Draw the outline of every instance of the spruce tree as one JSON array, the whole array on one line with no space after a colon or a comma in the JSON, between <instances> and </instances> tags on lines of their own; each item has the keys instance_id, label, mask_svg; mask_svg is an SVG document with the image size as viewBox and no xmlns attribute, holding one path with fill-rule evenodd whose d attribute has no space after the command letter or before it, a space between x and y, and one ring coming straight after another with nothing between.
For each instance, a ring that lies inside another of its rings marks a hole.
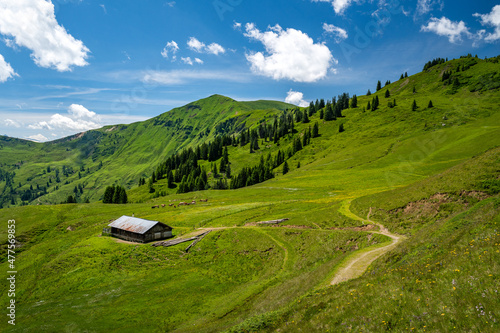
<instances>
[{"instance_id":1,"label":"spruce tree","mask_svg":"<svg viewBox=\"0 0 500 333\"><path fill-rule=\"evenodd\" d=\"M324 119L324 112L322 108L320 111L320 119Z\"/></svg>"},{"instance_id":2,"label":"spruce tree","mask_svg":"<svg viewBox=\"0 0 500 333\"><path fill-rule=\"evenodd\" d=\"M431 100L430 99L428 106L428 108L433 108L433 104Z\"/></svg>"},{"instance_id":3,"label":"spruce tree","mask_svg":"<svg viewBox=\"0 0 500 333\"><path fill-rule=\"evenodd\" d=\"M304 110L303 115L303 117L302 122L305 123L309 123L309 120L307 110Z\"/></svg>"},{"instance_id":4,"label":"spruce tree","mask_svg":"<svg viewBox=\"0 0 500 333\"><path fill-rule=\"evenodd\" d=\"M111 203L113 202L113 198L114 192L115 191L114 186L110 186L106 187L103 198L103 203Z\"/></svg>"},{"instance_id":5,"label":"spruce tree","mask_svg":"<svg viewBox=\"0 0 500 333\"><path fill-rule=\"evenodd\" d=\"M377 83L376 91L378 91L382 89L381 83L380 79Z\"/></svg>"},{"instance_id":6,"label":"spruce tree","mask_svg":"<svg viewBox=\"0 0 500 333\"><path fill-rule=\"evenodd\" d=\"M390 96L390 92L388 88L385 93L385 98L389 98Z\"/></svg>"},{"instance_id":7,"label":"spruce tree","mask_svg":"<svg viewBox=\"0 0 500 333\"><path fill-rule=\"evenodd\" d=\"M329 107L327 107L324 117L325 122L326 121L330 121L335 119L335 115L331 106Z\"/></svg>"},{"instance_id":8,"label":"spruce tree","mask_svg":"<svg viewBox=\"0 0 500 333\"><path fill-rule=\"evenodd\" d=\"M366 95L366 96L370 96L372 94L369 88Z\"/></svg>"},{"instance_id":9,"label":"spruce tree","mask_svg":"<svg viewBox=\"0 0 500 333\"><path fill-rule=\"evenodd\" d=\"M367 104L366 110L370 110L371 109L371 105L369 100Z\"/></svg>"},{"instance_id":10,"label":"spruce tree","mask_svg":"<svg viewBox=\"0 0 500 333\"><path fill-rule=\"evenodd\" d=\"M414 100L412 104L412 111L415 111L418 107L416 101Z\"/></svg>"},{"instance_id":11,"label":"spruce tree","mask_svg":"<svg viewBox=\"0 0 500 333\"><path fill-rule=\"evenodd\" d=\"M344 127L342 122L339 127L339 132L341 132L339 133L344 132Z\"/></svg>"},{"instance_id":12,"label":"spruce tree","mask_svg":"<svg viewBox=\"0 0 500 333\"><path fill-rule=\"evenodd\" d=\"M403 79L404 79L404 74L401 74L400 80Z\"/></svg>"},{"instance_id":13,"label":"spruce tree","mask_svg":"<svg viewBox=\"0 0 500 333\"><path fill-rule=\"evenodd\" d=\"M283 165L283 174L284 176L287 172L288 174L289 168L289 167L286 161L285 161Z\"/></svg>"},{"instance_id":14,"label":"spruce tree","mask_svg":"<svg viewBox=\"0 0 500 333\"><path fill-rule=\"evenodd\" d=\"M409 77L408 76L407 72L405 72L405 78Z\"/></svg>"},{"instance_id":15,"label":"spruce tree","mask_svg":"<svg viewBox=\"0 0 500 333\"><path fill-rule=\"evenodd\" d=\"M355 95L353 95L351 102L351 103L350 107L353 108L357 108L357 96Z\"/></svg>"},{"instance_id":16,"label":"spruce tree","mask_svg":"<svg viewBox=\"0 0 500 333\"><path fill-rule=\"evenodd\" d=\"M315 122L312 133L312 137L315 138L319 136L319 127L317 122Z\"/></svg>"},{"instance_id":17,"label":"spruce tree","mask_svg":"<svg viewBox=\"0 0 500 333\"><path fill-rule=\"evenodd\" d=\"M297 169L300 168L300 161L298 161L297 165Z\"/></svg>"}]
</instances>

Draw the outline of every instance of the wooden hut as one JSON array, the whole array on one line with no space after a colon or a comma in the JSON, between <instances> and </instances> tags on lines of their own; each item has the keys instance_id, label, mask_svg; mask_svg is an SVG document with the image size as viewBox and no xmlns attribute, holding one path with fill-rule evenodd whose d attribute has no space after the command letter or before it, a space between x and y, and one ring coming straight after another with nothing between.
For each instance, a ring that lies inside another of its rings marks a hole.
<instances>
[{"instance_id":1,"label":"wooden hut","mask_svg":"<svg viewBox=\"0 0 500 333\"><path fill-rule=\"evenodd\" d=\"M127 216L122 216L108 225L110 234L115 237L130 241L143 243L156 240L160 240L172 237L172 228L165 224L157 221L153 221Z\"/></svg>"}]
</instances>

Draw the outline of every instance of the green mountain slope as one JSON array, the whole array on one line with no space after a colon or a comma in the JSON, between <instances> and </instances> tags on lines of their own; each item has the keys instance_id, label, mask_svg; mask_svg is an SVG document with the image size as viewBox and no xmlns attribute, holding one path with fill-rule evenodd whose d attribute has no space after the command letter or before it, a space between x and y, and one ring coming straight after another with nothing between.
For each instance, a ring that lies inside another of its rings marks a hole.
<instances>
[{"instance_id":1,"label":"green mountain slope","mask_svg":"<svg viewBox=\"0 0 500 333\"><path fill-rule=\"evenodd\" d=\"M79 194L81 203L86 199L95 201L100 199L107 185L116 184L129 188L137 183L139 178L150 174L155 167L168 156L187 147L212 140L216 135L226 131L233 131L243 128L247 122L252 124L262 117L273 114L293 106L285 103L270 101L238 102L223 96L215 95L208 98L177 108L146 121L125 125L108 126L44 144L6 137L0 137L1 174L16 173L13 179L0 178L1 203L6 207L22 203L59 203L72 193L76 186L82 186L84 192ZM31 185L35 187L33 192L38 198L22 198L22 194L29 189ZM58 183L55 174L56 167L60 173ZM225 122L227 126L219 128L214 126ZM43 187L47 188L48 193L44 194Z\"/></svg>"},{"instance_id":2,"label":"green mountain slope","mask_svg":"<svg viewBox=\"0 0 500 333\"><path fill-rule=\"evenodd\" d=\"M484 60L468 57L434 65L421 73L392 83L370 96L358 96L358 107L343 110L343 117L333 121L321 120L318 112L310 116L311 123L295 123L295 132L276 142L259 140L260 149L250 154L249 145L227 147L233 172L258 164L262 157L288 151L299 136L317 121L320 135L287 160L291 172L282 175L282 164L274 169L275 179L235 190L211 190L177 194L163 179L154 184L155 193L149 193L145 186L129 186L130 204L120 205L101 203L29 206L0 209L0 220L16 219L16 268L19 273L16 296L18 322L11 332L67 331L126 332L249 332L262 331L315 332L338 331L469 331L492 332L500 330L497 282L499 277L500 159L500 93L496 78L500 70L499 58ZM12 139L3 145L10 170L40 177L47 165L82 157L94 168L86 177L101 177L101 184L121 178L148 175L169 155L163 147L163 157L153 157L149 149L142 154L140 146L151 149L161 143L144 138L149 129L170 131L178 143L172 151L214 139L216 130L238 132L244 127L256 128L260 122L271 122L285 105L266 102L236 102L217 95L172 111L143 123L133 124L137 131L133 139L121 135L120 126L93 131L94 138L74 138L44 145ZM176 238L200 232L199 227L213 230L186 254L184 245L165 248L142 244L128 244L101 235L102 227L124 214L163 222L173 227ZM375 261L361 277L330 287L338 266L347 264L354 253L377 249L391 241L374 225L367 225L367 214L371 220L407 237L398 246ZM100 166L98 158L90 164L93 152L112 148L115 141L119 147ZM20 147L39 156L41 162L14 165L22 155ZM253 222L289 218L278 226L261 226ZM196 116L207 122L218 116L203 136ZM6 229L0 229L0 243L5 254L8 238ZM196 199L196 205L173 207L167 205ZM377 110L366 109L376 96L380 102ZM147 171L135 173L135 162ZM8 299L2 295L0 306L7 306ZM2 284L0 294L7 295L7 285ZM165 208L151 209L151 205L166 204ZM452 81L442 79L450 70ZM7 271L7 262L3 260L0 269ZM204 161L200 163L209 169L211 163ZM161 190L166 196L154 197ZM338 132L341 123L346 131ZM414 99L418 107L412 110Z\"/></svg>"}]
</instances>

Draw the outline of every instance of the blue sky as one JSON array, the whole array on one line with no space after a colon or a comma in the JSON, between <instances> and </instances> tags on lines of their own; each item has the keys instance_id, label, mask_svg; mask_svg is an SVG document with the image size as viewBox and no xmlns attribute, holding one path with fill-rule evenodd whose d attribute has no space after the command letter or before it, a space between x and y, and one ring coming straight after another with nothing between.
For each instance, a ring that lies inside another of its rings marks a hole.
<instances>
[{"instance_id":1,"label":"blue sky","mask_svg":"<svg viewBox=\"0 0 500 333\"><path fill-rule=\"evenodd\" d=\"M282 0L273 1L247 0L108 1L99 0L0 0L0 134L41 141L51 140L105 125L144 120L176 107L213 94L222 94L238 100L270 99L288 101L298 105L319 98L329 99L343 92L360 95L375 87L377 81L397 80L402 73L414 74L420 71L426 62L436 57L453 58L469 53L490 57L500 54L500 1L394 0Z\"/></svg>"}]
</instances>

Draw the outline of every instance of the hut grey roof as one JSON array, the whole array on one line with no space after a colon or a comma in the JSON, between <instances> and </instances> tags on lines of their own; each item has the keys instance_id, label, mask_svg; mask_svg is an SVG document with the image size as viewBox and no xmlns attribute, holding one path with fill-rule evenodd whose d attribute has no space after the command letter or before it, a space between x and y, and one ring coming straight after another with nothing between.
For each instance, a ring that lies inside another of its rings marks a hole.
<instances>
[{"instance_id":1,"label":"hut grey roof","mask_svg":"<svg viewBox=\"0 0 500 333\"><path fill-rule=\"evenodd\" d=\"M152 221L133 217L127 216L122 216L107 226L129 231L134 233L143 234L145 233L159 223L163 225L163 223L156 221ZM171 228L165 225L166 227Z\"/></svg>"}]
</instances>

